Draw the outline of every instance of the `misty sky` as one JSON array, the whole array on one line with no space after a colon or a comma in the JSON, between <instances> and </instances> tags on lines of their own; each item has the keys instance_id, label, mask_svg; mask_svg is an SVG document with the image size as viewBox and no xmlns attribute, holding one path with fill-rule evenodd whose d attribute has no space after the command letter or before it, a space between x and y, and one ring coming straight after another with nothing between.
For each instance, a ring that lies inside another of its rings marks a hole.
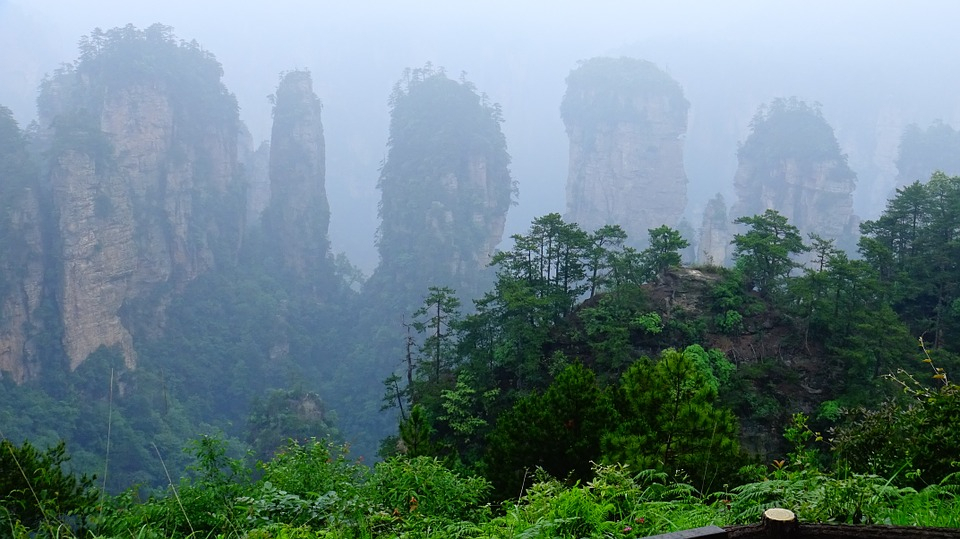
<instances>
[{"instance_id":1,"label":"misty sky","mask_svg":"<svg viewBox=\"0 0 960 539\"><path fill-rule=\"evenodd\" d=\"M908 123L928 124L936 118L960 126L960 39L954 25L960 18L960 2L833 1L647 2L482 1L272 1L258 4L217 0L113 1L0 0L0 104L10 107L23 126L35 117L36 86L44 74L76 58L76 41L95 27L106 29L131 23L142 28L156 22L172 26L179 39L196 39L223 63L226 86L239 97L242 117L258 142L270 136L270 105L265 97L274 91L282 70L310 68L323 107L327 148L327 185L332 213L331 236L334 251L345 251L369 273L374 265L378 166L386 154L388 94L404 69L432 62L455 76L461 72L503 107L507 140L520 193L519 205L511 210L507 233L523 231L534 216L563 210L567 169L567 140L558 114L565 78L578 60L600 55L632 55L657 63L681 83L691 104L685 165L690 180L688 214L695 227L704 201L721 191L731 203L736 149L757 106L776 97L793 95L820 103L859 177L855 209L866 218L875 216L891 190L899 131Z\"/></svg>"}]
</instances>

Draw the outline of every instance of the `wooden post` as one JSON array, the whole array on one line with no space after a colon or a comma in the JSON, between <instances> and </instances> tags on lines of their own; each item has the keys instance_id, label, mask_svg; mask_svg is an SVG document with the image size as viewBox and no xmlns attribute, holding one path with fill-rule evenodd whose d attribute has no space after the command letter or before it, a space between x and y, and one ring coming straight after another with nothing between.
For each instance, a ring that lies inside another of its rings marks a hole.
<instances>
[{"instance_id":1,"label":"wooden post","mask_svg":"<svg viewBox=\"0 0 960 539\"><path fill-rule=\"evenodd\" d=\"M790 539L796 532L798 528L798 522L794 513L790 510L779 508L770 508L763 513L762 523L765 534L768 539Z\"/></svg>"}]
</instances>

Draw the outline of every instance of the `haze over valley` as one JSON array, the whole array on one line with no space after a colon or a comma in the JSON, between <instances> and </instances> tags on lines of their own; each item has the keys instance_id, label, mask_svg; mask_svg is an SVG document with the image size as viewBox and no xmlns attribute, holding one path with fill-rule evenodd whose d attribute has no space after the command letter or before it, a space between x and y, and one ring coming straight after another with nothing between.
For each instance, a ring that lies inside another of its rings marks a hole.
<instances>
[{"instance_id":1,"label":"haze over valley","mask_svg":"<svg viewBox=\"0 0 960 539\"><path fill-rule=\"evenodd\" d=\"M578 61L597 56L630 56L653 62L677 80L691 104L683 157L690 182L686 217L697 227L707 201L719 192L732 204L737 144L746 140L750 120L759 106L775 98L795 96L821 105L858 179L854 209L863 219L876 217L895 185L897 148L903 127L913 123L925 128L937 119L954 126L960 124L960 105L953 90L960 82L960 60L948 53L956 7L945 2L923 2L908 7L896 2L789 2L773 6L760 1L710 7L694 1L670 4L614 2L582 3L499 2L462 5L428 1L314 6L293 1L237 7L231 3L174 1L157 4L94 2L78 7L51 0L24 2L7 0L0 5L0 40L6 53L0 61L0 103L11 108L22 127L35 118L36 89L42 77L75 57L78 38L96 27L106 29L131 23L142 28L158 22L172 27L179 38L197 41L224 65L224 83L238 98L242 118L257 144L270 136L270 105L265 97L275 91L278 72L309 68L323 104L327 144L328 189L332 207L330 235L334 252L344 252L369 275L378 262L373 240L377 224L375 186L385 147L389 119L386 99L403 70L430 62L456 76L462 71L503 110L512 172L520 187L517 206L509 212L505 237L523 230L534 216L565 209L568 143L559 114L565 78Z\"/></svg>"},{"instance_id":2,"label":"haze over valley","mask_svg":"<svg viewBox=\"0 0 960 539\"><path fill-rule=\"evenodd\" d=\"M960 388L947 376L960 368L960 77L954 26L960 7L948 2L734 2L715 6L702 2L391 2L238 4L173 0L160 4L0 0L0 380L0 529L93 531L99 536L265 536L291 529L340 537L417 535L429 528L490 537L531 532L576 537L617 530L665 531L639 508L617 514L607 501L592 524L555 507L549 518L513 510L655 484L667 488L662 501L713 505L703 522L752 522L758 499L777 501L767 479L794 481L788 489L848 481L896 490L879 507L807 509L806 519L956 526L956 455L941 449L960 446ZM940 512L907 510L908 504L946 504L953 520L917 520Z\"/></svg>"}]
</instances>

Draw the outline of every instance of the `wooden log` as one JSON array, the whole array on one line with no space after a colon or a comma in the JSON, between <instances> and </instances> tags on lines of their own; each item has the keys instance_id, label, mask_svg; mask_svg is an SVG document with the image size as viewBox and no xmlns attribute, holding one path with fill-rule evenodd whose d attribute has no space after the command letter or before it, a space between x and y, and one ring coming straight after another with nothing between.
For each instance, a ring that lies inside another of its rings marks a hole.
<instances>
[{"instance_id":1,"label":"wooden log","mask_svg":"<svg viewBox=\"0 0 960 539\"><path fill-rule=\"evenodd\" d=\"M960 539L960 528L930 528L884 525L817 524L801 524L793 539ZM763 523L758 524L744 525L726 527L728 539L767 539Z\"/></svg>"},{"instance_id":2,"label":"wooden log","mask_svg":"<svg viewBox=\"0 0 960 539\"><path fill-rule=\"evenodd\" d=\"M932 528L880 525L818 524L802 524L798 534L794 539L960 539L960 528Z\"/></svg>"},{"instance_id":3,"label":"wooden log","mask_svg":"<svg viewBox=\"0 0 960 539\"><path fill-rule=\"evenodd\" d=\"M648 539L727 539L727 532L722 528L715 526L707 526L702 527L646 537Z\"/></svg>"},{"instance_id":4,"label":"wooden log","mask_svg":"<svg viewBox=\"0 0 960 539\"><path fill-rule=\"evenodd\" d=\"M798 528L798 522L795 515L792 511L781 508L770 508L763 513L762 522L765 534L768 539L790 539L795 535Z\"/></svg>"}]
</instances>

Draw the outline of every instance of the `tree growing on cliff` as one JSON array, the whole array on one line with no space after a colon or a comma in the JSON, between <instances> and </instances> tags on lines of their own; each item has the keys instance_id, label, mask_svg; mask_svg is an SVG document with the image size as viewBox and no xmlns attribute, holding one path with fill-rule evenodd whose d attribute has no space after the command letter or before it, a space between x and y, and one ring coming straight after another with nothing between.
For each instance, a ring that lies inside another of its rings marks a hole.
<instances>
[{"instance_id":1,"label":"tree growing on cliff","mask_svg":"<svg viewBox=\"0 0 960 539\"><path fill-rule=\"evenodd\" d=\"M960 350L960 340L956 337L960 332L960 269L956 264L960 251L960 177L949 177L942 173L934 173L927 183L916 182L898 189L895 197L889 201L886 210L878 219L861 224L860 250L864 259L875 269L887 299L899 315L908 321L912 335L928 335L928 342L935 348L947 347L955 352Z\"/></svg>"},{"instance_id":2,"label":"tree growing on cliff","mask_svg":"<svg viewBox=\"0 0 960 539\"><path fill-rule=\"evenodd\" d=\"M739 164L734 180L738 199L733 208L733 215L750 216L772 208L783 214L804 233L814 232L828 238L838 238L840 246L852 245L853 192L856 185L856 174L850 169L832 128L823 116L819 103L810 104L793 97L775 99L768 105L762 105L750 123L751 133L740 146L737 153Z\"/></svg>"},{"instance_id":3,"label":"tree growing on cliff","mask_svg":"<svg viewBox=\"0 0 960 539\"><path fill-rule=\"evenodd\" d=\"M790 257L808 251L797 228L789 223L786 217L775 210L769 209L760 215L737 218L734 223L749 226L745 233L735 235L733 241L736 267L748 278L748 288L756 289L762 296L770 296L798 264Z\"/></svg>"},{"instance_id":4,"label":"tree growing on cliff","mask_svg":"<svg viewBox=\"0 0 960 539\"><path fill-rule=\"evenodd\" d=\"M421 386L414 392L414 401L420 401L428 394L432 397L439 397L442 375L451 371L456 364L458 326L460 321L460 302L452 288L431 286L422 306L414 314L413 328L424 338L419 346L419 360L417 364L417 385Z\"/></svg>"},{"instance_id":5,"label":"tree growing on cliff","mask_svg":"<svg viewBox=\"0 0 960 539\"><path fill-rule=\"evenodd\" d=\"M640 253L649 272L649 278L655 278L661 275L669 268L680 266L681 262L680 251L690 246L688 241L682 237L680 232L665 225L649 230L649 246Z\"/></svg>"}]
</instances>

